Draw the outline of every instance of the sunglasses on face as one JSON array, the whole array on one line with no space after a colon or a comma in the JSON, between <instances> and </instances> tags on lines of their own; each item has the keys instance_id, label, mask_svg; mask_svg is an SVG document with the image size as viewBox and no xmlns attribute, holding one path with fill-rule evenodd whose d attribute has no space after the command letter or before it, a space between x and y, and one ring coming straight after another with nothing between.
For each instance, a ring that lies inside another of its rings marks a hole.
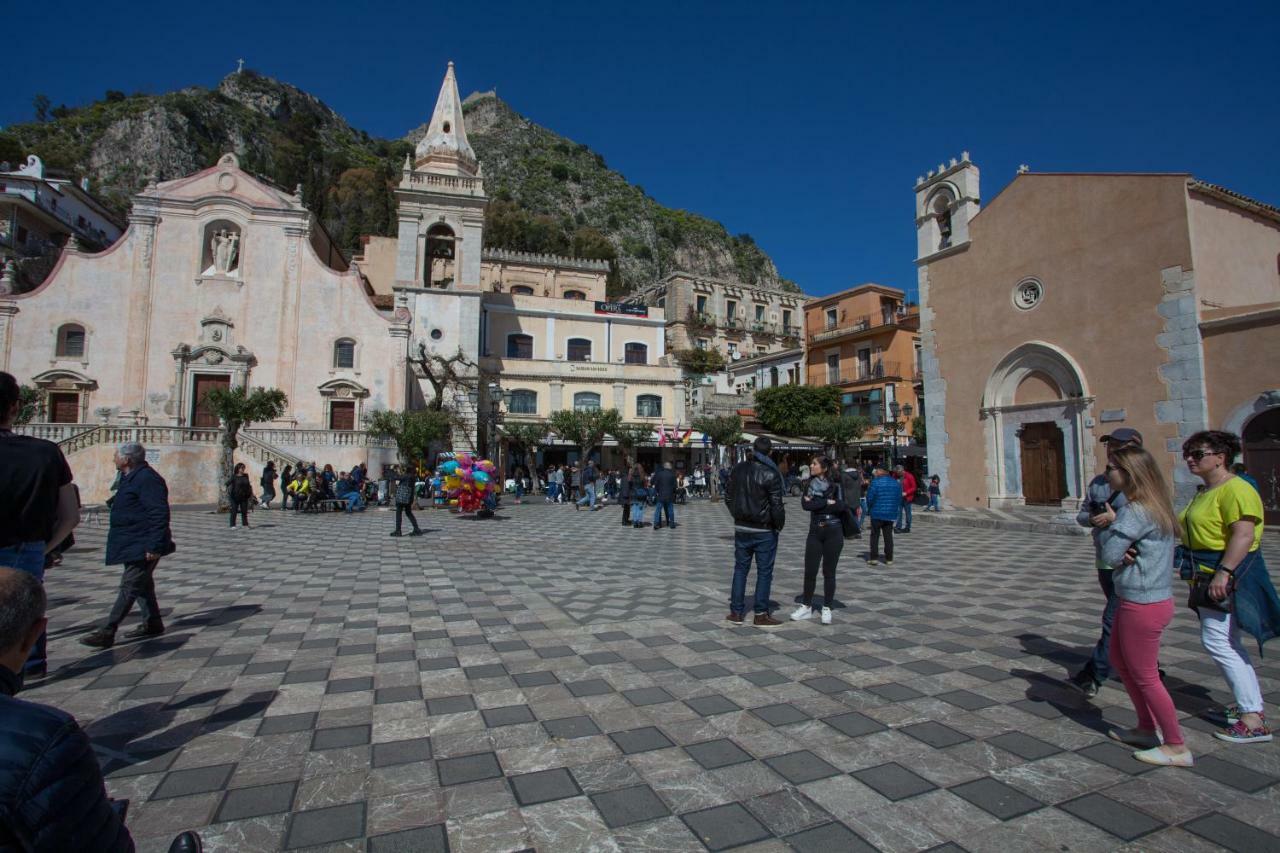
<instances>
[{"instance_id":1,"label":"sunglasses on face","mask_svg":"<svg viewBox=\"0 0 1280 853\"><path fill-rule=\"evenodd\" d=\"M1185 459L1191 459L1197 462L1201 461L1206 456L1215 455L1219 455L1218 452L1204 449L1195 450L1184 452L1183 457Z\"/></svg>"},{"instance_id":2,"label":"sunglasses on face","mask_svg":"<svg viewBox=\"0 0 1280 853\"><path fill-rule=\"evenodd\" d=\"M1111 464L1107 464L1105 468L1105 472L1109 473L1121 470L1119 467Z\"/></svg>"}]
</instances>

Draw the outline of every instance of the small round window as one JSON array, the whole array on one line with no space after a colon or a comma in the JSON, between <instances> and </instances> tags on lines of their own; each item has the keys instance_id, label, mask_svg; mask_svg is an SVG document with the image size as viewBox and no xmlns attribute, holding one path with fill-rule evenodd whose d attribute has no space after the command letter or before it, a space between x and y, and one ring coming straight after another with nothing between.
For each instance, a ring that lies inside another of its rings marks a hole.
<instances>
[{"instance_id":1,"label":"small round window","mask_svg":"<svg viewBox=\"0 0 1280 853\"><path fill-rule=\"evenodd\" d=\"M1043 296L1043 285L1036 279L1027 279L1018 283L1013 292L1013 301L1016 307L1021 310L1031 310L1039 304Z\"/></svg>"},{"instance_id":2,"label":"small round window","mask_svg":"<svg viewBox=\"0 0 1280 853\"><path fill-rule=\"evenodd\" d=\"M439 340L443 338L443 333L441 329L437 328L430 331L430 337L434 340Z\"/></svg>"}]
</instances>

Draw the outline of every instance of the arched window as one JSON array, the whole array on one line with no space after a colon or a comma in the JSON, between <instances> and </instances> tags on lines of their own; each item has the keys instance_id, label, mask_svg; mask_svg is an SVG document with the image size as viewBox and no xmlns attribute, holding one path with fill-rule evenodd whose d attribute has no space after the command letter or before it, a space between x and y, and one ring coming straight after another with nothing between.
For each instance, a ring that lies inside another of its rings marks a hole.
<instances>
[{"instance_id":1,"label":"arched window","mask_svg":"<svg viewBox=\"0 0 1280 853\"><path fill-rule=\"evenodd\" d=\"M426 239L426 282L429 287L448 289L453 283L456 240L453 230L446 224L438 222L428 228Z\"/></svg>"},{"instance_id":2,"label":"arched window","mask_svg":"<svg viewBox=\"0 0 1280 853\"><path fill-rule=\"evenodd\" d=\"M56 357L65 358L79 359L84 357L86 348L86 334L83 326L76 324L65 324L57 330L56 345Z\"/></svg>"},{"instance_id":3,"label":"arched window","mask_svg":"<svg viewBox=\"0 0 1280 853\"><path fill-rule=\"evenodd\" d=\"M600 394L593 392L578 392L573 395L574 411L598 411L601 407L601 398Z\"/></svg>"},{"instance_id":4,"label":"arched window","mask_svg":"<svg viewBox=\"0 0 1280 853\"><path fill-rule=\"evenodd\" d=\"M585 300L586 296L584 292L576 290L566 290L563 295L563 298L573 300Z\"/></svg>"},{"instance_id":5,"label":"arched window","mask_svg":"<svg viewBox=\"0 0 1280 853\"><path fill-rule=\"evenodd\" d=\"M533 340L532 336L525 334L509 334L507 341L507 358L529 359L533 359Z\"/></svg>"},{"instance_id":6,"label":"arched window","mask_svg":"<svg viewBox=\"0 0 1280 853\"><path fill-rule=\"evenodd\" d=\"M591 356L592 344L590 340L581 338L570 338L567 343L567 361L586 362L591 360Z\"/></svg>"},{"instance_id":7,"label":"arched window","mask_svg":"<svg viewBox=\"0 0 1280 853\"><path fill-rule=\"evenodd\" d=\"M341 338L334 342L333 359L333 367L340 369L344 368L349 369L355 367L355 357L356 343L353 339L347 338Z\"/></svg>"},{"instance_id":8,"label":"arched window","mask_svg":"<svg viewBox=\"0 0 1280 853\"><path fill-rule=\"evenodd\" d=\"M625 363L630 364L647 364L647 345L640 343L625 343Z\"/></svg>"},{"instance_id":9,"label":"arched window","mask_svg":"<svg viewBox=\"0 0 1280 853\"><path fill-rule=\"evenodd\" d=\"M772 366L770 369L770 387L775 387L779 386L779 371L777 366Z\"/></svg>"},{"instance_id":10,"label":"arched window","mask_svg":"<svg viewBox=\"0 0 1280 853\"><path fill-rule=\"evenodd\" d=\"M534 295L534 289L527 285L515 285L511 287L510 292L513 295Z\"/></svg>"},{"instance_id":11,"label":"arched window","mask_svg":"<svg viewBox=\"0 0 1280 853\"><path fill-rule=\"evenodd\" d=\"M636 400L636 416L648 418L658 417L662 417L662 397L655 395L639 395Z\"/></svg>"},{"instance_id":12,"label":"arched window","mask_svg":"<svg viewBox=\"0 0 1280 853\"><path fill-rule=\"evenodd\" d=\"M537 415L537 393L532 390L521 389L510 391L508 406L508 412L514 414Z\"/></svg>"}]
</instances>

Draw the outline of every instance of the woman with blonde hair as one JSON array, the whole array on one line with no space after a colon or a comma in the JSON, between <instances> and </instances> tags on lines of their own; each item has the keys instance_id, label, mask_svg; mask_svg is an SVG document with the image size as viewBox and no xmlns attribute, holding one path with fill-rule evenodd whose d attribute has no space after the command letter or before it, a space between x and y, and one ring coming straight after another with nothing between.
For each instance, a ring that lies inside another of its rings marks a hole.
<instances>
[{"instance_id":1,"label":"woman with blonde hair","mask_svg":"<svg viewBox=\"0 0 1280 853\"><path fill-rule=\"evenodd\" d=\"M1159 675L1158 658L1161 635L1173 618L1172 569L1178 523L1172 504L1170 488L1153 456L1140 446L1128 444L1109 453L1106 475L1113 492L1123 494L1127 502L1116 511L1108 500L1101 512L1110 522L1099 534L1100 559L1114 568L1114 587L1118 599L1110 645L1110 663L1125 685L1137 715L1136 728L1111 730L1110 737L1141 749L1133 757L1150 764L1187 767L1194 763L1178 725L1176 708Z\"/></svg>"}]
</instances>

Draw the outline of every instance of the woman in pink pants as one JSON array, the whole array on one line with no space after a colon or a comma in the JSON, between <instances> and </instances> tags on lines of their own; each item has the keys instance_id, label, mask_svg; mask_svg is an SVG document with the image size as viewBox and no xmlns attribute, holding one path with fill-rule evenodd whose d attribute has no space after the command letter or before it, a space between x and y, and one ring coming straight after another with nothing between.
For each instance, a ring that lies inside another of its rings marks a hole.
<instances>
[{"instance_id":1,"label":"woman in pink pants","mask_svg":"<svg viewBox=\"0 0 1280 853\"><path fill-rule=\"evenodd\" d=\"M1184 742L1173 702L1160 677L1157 663L1161 635L1173 618L1172 569L1178 522L1172 506L1170 489L1154 458L1140 446L1128 445L1108 454L1107 477L1114 493L1123 492L1128 502L1117 511L1108 502L1102 512L1110 520L1099 536L1102 561L1114 567L1115 592L1120 600L1111 637L1110 656L1112 667L1121 678L1137 713L1137 728L1111 730L1110 737L1141 749L1133 757L1150 764L1189 767L1194 761Z\"/></svg>"}]
</instances>

